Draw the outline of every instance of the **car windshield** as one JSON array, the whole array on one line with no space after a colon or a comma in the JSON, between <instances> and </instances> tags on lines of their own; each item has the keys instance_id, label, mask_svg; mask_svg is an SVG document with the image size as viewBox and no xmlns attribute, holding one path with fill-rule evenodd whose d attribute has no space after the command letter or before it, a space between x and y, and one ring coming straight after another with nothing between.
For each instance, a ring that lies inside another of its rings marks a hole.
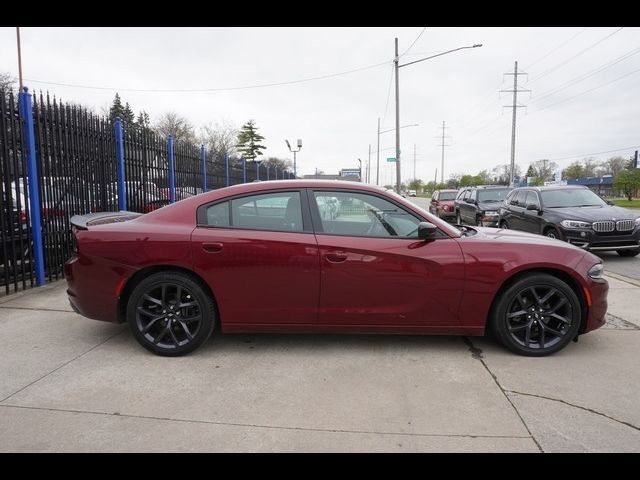
<instances>
[{"instance_id":1,"label":"car windshield","mask_svg":"<svg viewBox=\"0 0 640 480\"><path fill-rule=\"evenodd\" d=\"M439 196L439 200L441 201L454 200L457 194L457 191L452 191L454 192L441 192Z\"/></svg>"},{"instance_id":2,"label":"car windshield","mask_svg":"<svg viewBox=\"0 0 640 480\"><path fill-rule=\"evenodd\" d=\"M478 190L478 197L479 201L485 202L489 202L493 201L498 202L503 201L512 189L510 188L499 189L492 188L486 189Z\"/></svg>"},{"instance_id":3,"label":"car windshield","mask_svg":"<svg viewBox=\"0 0 640 480\"><path fill-rule=\"evenodd\" d=\"M606 205L606 202L589 189L566 189L562 190L553 190L541 192L544 207L549 208L578 207L599 206Z\"/></svg>"}]
</instances>

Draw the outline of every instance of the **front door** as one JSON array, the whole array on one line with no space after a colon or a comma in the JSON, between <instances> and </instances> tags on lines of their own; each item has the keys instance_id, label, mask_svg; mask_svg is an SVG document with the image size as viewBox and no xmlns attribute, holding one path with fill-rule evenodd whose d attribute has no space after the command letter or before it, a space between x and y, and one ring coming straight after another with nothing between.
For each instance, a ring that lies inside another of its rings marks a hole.
<instances>
[{"instance_id":1,"label":"front door","mask_svg":"<svg viewBox=\"0 0 640 480\"><path fill-rule=\"evenodd\" d=\"M457 242L443 233L435 240L425 241L417 238L417 227L421 219L401 206L374 194L336 190L314 190L310 196L312 215L314 209L327 203L322 197L336 198L339 205L337 216L332 221L322 217L321 213L313 215L320 255L321 271L321 290L318 323L324 325L357 326L387 326L391 332L396 326L400 332L403 327L427 326L434 327L456 324L458 307L463 288L464 266L461 250Z\"/></svg>"}]
</instances>

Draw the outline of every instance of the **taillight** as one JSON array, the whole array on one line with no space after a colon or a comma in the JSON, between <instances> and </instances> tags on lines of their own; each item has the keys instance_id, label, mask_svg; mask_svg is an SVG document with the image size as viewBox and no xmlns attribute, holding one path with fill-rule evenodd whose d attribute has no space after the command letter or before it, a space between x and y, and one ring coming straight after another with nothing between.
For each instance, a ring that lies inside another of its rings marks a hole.
<instances>
[{"instance_id":1,"label":"taillight","mask_svg":"<svg viewBox=\"0 0 640 480\"><path fill-rule=\"evenodd\" d=\"M448 211L449 210L449 206L448 205L444 205L444 208L443 206L444 211Z\"/></svg>"}]
</instances>

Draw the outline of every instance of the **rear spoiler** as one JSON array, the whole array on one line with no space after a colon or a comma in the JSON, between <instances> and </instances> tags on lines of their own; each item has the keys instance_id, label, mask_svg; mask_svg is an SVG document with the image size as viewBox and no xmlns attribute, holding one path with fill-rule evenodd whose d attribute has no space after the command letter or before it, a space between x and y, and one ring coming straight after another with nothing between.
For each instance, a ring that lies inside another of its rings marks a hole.
<instances>
[{"instance_id":1,"label":"rear spoiler","mask_svg":"<svg viewBox=\"0 0 640 480\"><path fill-rule=\"evenodd\" d=\"M90 226L122 222L137 218L143 215L141 213L125 211L120 211L118 212L100 212L82 215L75 215L71 217L70 222L73 227L80 230L88 230Z\"/></svg>"}]
</instances>

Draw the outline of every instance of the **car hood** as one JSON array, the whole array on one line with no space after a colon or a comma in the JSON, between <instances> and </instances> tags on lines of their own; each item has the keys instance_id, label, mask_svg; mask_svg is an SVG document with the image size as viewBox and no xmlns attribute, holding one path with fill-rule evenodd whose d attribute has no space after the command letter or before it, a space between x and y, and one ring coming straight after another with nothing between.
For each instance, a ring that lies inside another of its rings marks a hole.
<instances>
[{"instance_id":1,"label":"car hood","mask_svg":"<svg viewBox=\"0 0 640 480\"><path fill-rule=\"evenodd\" d=\"M554 213L566 219L586 221L590 222L606 220L614 220L634 219L640 217L640 213L616 206L604 205L605 206L585 207L545 208L545 213Z\"/></svg>"},{"instance_id":2,"label":"car hood","mask_svg":"<svg viewBox=\"0 0 640 480\"><path fill-rule=\"evenodd\" d=\"M472 229L477 230L479 234L467 238L477 238L485 239L489 241L497 241L527 245L535 244L536 245L545 245L561 248L567 248L575 250L581 250L580 248L566 242L544 236L515 230L495 228L485 227L472 227Z\"/></svg>"},{"instance_id":3,"label":"car hood","mask_svg":"<svg viewBox=\"0 0 640 480\"><path fill-rule=\"evenodd\" d=\"M500 200L498 201L480 201L478 204L478 208L481 210L492 210L497 211L504 201Z\"/></svg>"}]
</instances>

